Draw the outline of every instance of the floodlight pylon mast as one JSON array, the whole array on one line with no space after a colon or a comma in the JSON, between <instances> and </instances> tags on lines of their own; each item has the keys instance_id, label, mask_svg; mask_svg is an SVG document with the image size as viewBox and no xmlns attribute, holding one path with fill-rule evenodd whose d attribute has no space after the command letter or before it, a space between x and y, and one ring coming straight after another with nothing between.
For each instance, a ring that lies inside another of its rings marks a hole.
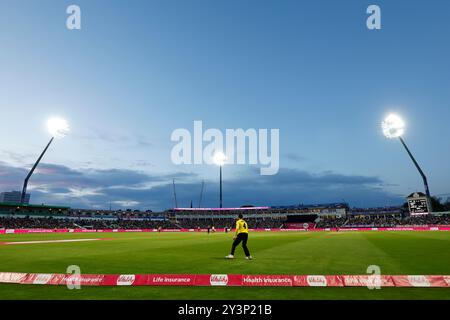
<instances>
[{"instance_id":1,"label":"floodlight pylon mast","mask_svg":"<svg viewBox=\"0 0 450 320\"><path fill-rule=\"evenodd\" d=\"M173 178L173 191L175 206L175 208L178 208L177 198L175 186L175 181Z\"/></svg>"},{"instance_id":2,"label":"floodlight pylon mast","mask_svg":"<svg viewBox=\"0 0 450 320\"><path fill-rule=\"evenodd\" d=\"M28 182L35 170L38 165L49 147L54 139L54 137L52 137L43 151L31 169L26 177L24 181L21 197L21 201L20 204L24 204L27 190Z\"/></svg>"},{"instance_id":3,"label":"floodlight pylon mast","mask_svg":"<svg viewBox=\"0 0 450 320\"><path fill-rule=\"evenodd\" d=\"M202 182L201 190L200 194L199 203L198 207L201 208L202 201L203 197L204 185L204 179Z\"/></svg>"},{"instance_id":4,"label":"floodlight pylon mast","mask_svg":"<svg viewBox=\"0 0 450 320\"><path fill-rule=\"evenodd\" d=\"M419 172L423 180L426 195L429 200L431 198L428 183L427 178L426 176L410 151L402 137L400 135L399 139L406 150L411 159Z\"/></svg>"},{"instance_id":5,"label":"floodlight pylon mast","mask_svg":"<svg viewBox=\"0 0 450 320\"><path fill-rule=\"evenodd\" d=\"M223 206L223 202L222 187L222 165L220 165L220 208L224 207Z\"/></svg>"}]
</instances>

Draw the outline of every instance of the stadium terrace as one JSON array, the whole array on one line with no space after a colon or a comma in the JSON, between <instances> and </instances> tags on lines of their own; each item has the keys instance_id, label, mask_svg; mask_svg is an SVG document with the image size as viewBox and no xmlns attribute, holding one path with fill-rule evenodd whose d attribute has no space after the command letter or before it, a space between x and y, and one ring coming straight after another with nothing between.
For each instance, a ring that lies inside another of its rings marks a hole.
<instances>
[{"instance_id":1,"label":"stadium terrace","mask_svg":"<svg viewBox=\"0 0 450 320\"><path fill-rule=\"evenodd\" d=\"M268 206L232 208L177 208L161 212L146 212L126 210L127 211L72 209L68 207L27 205L0 204L0 229L70 229L93 230L107 230L124 229L128 230L149 229L180 230L186 229L195 230L201 230L210 228L221 229L232 229L237 215L243 213L251 229L260 229L281 230L285 231L303 229L308 230L338 228L343 230L354 228L384 228L450 226L450 213L445 213L414 216L409 215L407 210L402 207L365 208L350 208L344 203L332 204L270 207Z\"/></svg>"}]
</instances>

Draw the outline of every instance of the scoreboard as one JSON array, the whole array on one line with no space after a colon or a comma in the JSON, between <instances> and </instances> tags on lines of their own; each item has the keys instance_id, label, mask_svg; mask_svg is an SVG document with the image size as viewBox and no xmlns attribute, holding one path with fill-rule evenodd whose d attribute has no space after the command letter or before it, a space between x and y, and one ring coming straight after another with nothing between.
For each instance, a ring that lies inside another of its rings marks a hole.
<instances>
[{"instance_id":1,"label":"scoreboard","mask_svg":"<svg viewBox=\"0 0 450 320\"><path fill-rule=\"evenodd\" d=\"M427 214L429 213L428 202L426 198L422 198L418 199L409 199L408 202L410 213L412 215L420 215Z\"/></svg>"}]
</instances>

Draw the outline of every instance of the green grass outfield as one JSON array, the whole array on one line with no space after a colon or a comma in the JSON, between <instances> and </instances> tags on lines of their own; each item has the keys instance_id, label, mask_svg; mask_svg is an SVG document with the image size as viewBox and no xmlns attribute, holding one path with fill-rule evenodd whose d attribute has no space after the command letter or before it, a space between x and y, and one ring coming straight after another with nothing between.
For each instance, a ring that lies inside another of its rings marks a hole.
<instances>
[{"instance_id":1,"label":"green grass outfield","mask_svg":"<svg viewBox=\"0 0 450 320\"><path fill-rule=\"evenodd\" d=\"M232 234L180 233L109 233L53 234L0 235L0 242L66 239L113 238L111 241L14 245L0 245L0 272L64 273L69 265L79 265L82 273L114 274L165 273L272 274L365 274L368 265L379 265L383 274L423 274L450 275L450 232L374 232L339 232L341 233L323 232L251 232L248 246L255 258L252 262L244 259L242 248L238 248L235 260L227 260L223 257L229 253ZM450 288L383 288L375 291L364 288L325 288L291 287L286 288L242 287L83 287L79 290L70 290L65 287L1 284L0 289L0 299L450 299Z\"/></svg>"}]
</instances>

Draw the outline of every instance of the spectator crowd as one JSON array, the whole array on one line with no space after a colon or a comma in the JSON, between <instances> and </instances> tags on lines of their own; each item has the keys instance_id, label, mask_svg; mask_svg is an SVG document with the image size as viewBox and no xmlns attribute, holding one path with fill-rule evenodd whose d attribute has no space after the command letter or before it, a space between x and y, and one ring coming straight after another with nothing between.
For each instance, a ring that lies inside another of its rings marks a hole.
<instances>
[{"instance_id":1,"label":"spectator crowd","mask_svg":"<svg viewBox=\"0 0 450 320\"><path fill-rule=\"evenodd\" d=\"M178 227L168 220L163 221L128 219L130 220L116 219L78 219L58 218L46 217L48 218L28 217L23 218L11 217L0 217L0 229L77 229L81 228L92 229L153 229L155 228L174 229Z\"/></svg>"},{"instance_id":2,"label":"spectator crowd","mask_svg":"<svg viewBox=\"0 0 450 320\"><path fill-rule=\"evenodd\" d=\"M434 215L425 215L405 217L403 218L399 215L362 215L348 216L345 218L325 218L318 222L316 226L318 228L335 228L380 227L412 226L437 225L450 225L450 214L440 216Z\"/></svg>"},{"instance_id":3,"label":"spectator crowd","mask_svg":"<svg viewBox=\"0 0 450 320\"><path fill-rule=\"evenodd\" d=\"M103 218L89 219L85 218L51 217L28 217L0 216L0 229L76 229L80 228L93 229L178 229L182 228L195 229L200 228L204 229L213 227L217 229L227 228L234 229L236 219L215 219L209 218L193 219L186 218L175 220L125 219L107 219ZM316 228L342 228L375 227L413 226L436 225L450 225L450 214L440 216L430 215L413 216L403 218L399 215L350 215L342 218L324 217L317 222ZM269 228L273 229L284 228L285 222L285 218L247 218L246 220L250 229L262 229Z\"/></svg>"},{"instance_id":4,"label":"spectator crowd","mask_svg":"<svg viewBox=\"0 0 450 320\"><path fill-rule=\"evenodd\" d=\"M156 229L160 228L165 229L194 228L208 228L213 227L217 229L226 227L230 229L234 228L236 219L181 219L177 221L165 220L133 219L91 219L81 218L73 219L69 218L41 217L28 217L23 218L15 217L0 217L0 229L77 229L81 228L92 229ZM257 218L259 219L251 218L246 220L250 228L281 228L285 219Z\"/></svg>"},{"instance_id":5,"label":"spectator crowd","mask_svg":"<svg viewBox=\"0 0 450 320\"><path fill-rule=\"evenodd\" d=\"M189 219L178 219L177 224L183 228L189 228L193 229L198 228L204 228L213 227L219 229L227 228L231 229L235 227L236 219ZM245 218L246 221L250 229L271 228L282 228L284 223L285 219L259 218Z\"/></svg>"}]
</instances>

